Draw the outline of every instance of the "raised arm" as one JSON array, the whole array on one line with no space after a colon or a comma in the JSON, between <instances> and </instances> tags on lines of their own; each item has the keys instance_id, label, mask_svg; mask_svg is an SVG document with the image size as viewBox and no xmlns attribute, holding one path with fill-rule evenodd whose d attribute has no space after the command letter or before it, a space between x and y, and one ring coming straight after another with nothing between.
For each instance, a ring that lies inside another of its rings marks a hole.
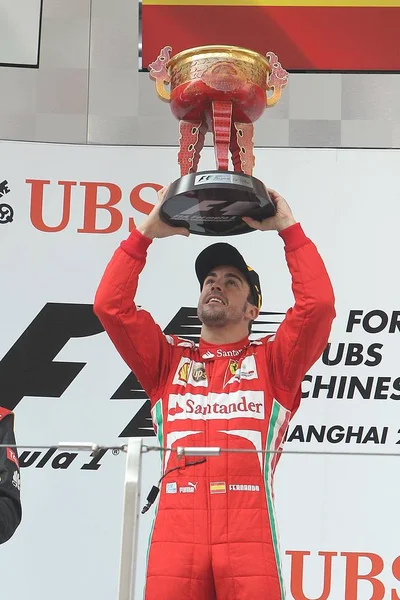
<instances>
[{"instance_id":1,"label":"raised arm","mask_svg":"<svg viewBox=\"0 0 400 600\"><path fill-rule=\"evenodd\" d=\"M326 346L335 314L333 289L324 264L313 242L305 236L300 224L296 222L285 200L274 191L269 190L277 207L277 215L257 225L260 230L276 229L285 243L286 260L292 277L292 288L295 300L294 306L289 309L275 336L267 344L267 357L271 380L277 395L292 409L298 404L301 383L306 373L320 356Z\"/></svg>"},{"instance_id":2,"label":"raised arm","mask_svg":"<svg viewBox=\"0 0 400 600\"><path fill-rule=\"evenodd\" d=\"M280 326L271 345L271 375L275 385L280 389L289 392L297 391L306 373L321 355L328 342L332 322L335 316L334 301L334 296L330 280L322 260L315 246L304 234L299 223L279 233L285 242L285 250L287 263L292 276L292 288L295 300L294 306L289 309L284 320Z\"/></svg>"},{"instance_id":3,"label":"raised arm","mask_svg":"<svg viewBox=\"0 0 400 600\"><path fill-rule=\"evenodd\" d=\"M159 327L148 312L136 306L134 300L138 285L139 276L145 265L147 250L154 238L180 234L187 234L186 230L169 227L159 220L159 204L157 204L144 223L131 233L116 251L106 269L96 293L94 304L94 311L121 356L134 373L150 398L155 398L159 389L164 385L169 369L172 349ZM165 193L164 189L159 192L159 203Z\"/></svg>"}]
</instances>

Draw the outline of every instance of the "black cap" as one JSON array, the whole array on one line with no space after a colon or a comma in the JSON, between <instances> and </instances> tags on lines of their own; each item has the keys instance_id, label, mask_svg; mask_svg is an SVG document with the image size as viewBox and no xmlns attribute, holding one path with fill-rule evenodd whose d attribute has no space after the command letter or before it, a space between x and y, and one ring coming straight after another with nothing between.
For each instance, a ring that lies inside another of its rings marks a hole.
<instances>
[{"instance_id":1,"label":"black cap","mask_svg":"<svg viewBox=\"0 0 400 600\"><path fill-rule=\"evenodd\" d=\"M262 298L260 282L258 274L250 267L246 263L243 257L236 248L227 243L216 243L204 249L196 259L195 268L196 273L202 289L204 281L210 272L217 266L232 266L238 269L244 276L249 285L253 299L253 304L260 309L262 302Z\"/></svg>"}]
</instances>

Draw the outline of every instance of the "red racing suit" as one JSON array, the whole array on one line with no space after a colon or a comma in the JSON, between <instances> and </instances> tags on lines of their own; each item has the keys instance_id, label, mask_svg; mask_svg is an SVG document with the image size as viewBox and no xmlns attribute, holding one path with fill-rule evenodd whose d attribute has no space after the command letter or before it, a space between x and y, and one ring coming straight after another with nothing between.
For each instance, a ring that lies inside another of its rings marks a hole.
<instances>
[{"instance_id":1,"label":"red racing suit","mask_svg":"<svg viewBox=\"0 0 400 600\"><path fill-rule=\"evenodd\" d=\"M286 258L291 274L295 304L287 313L276 334L252 342L247 338L234 344L214 345L200 341L199 345L175 336L165 336L147 311L136 308L133 300L151 241L135 229L115 253L105 272L96 294L94 310L120 354L135 374L151 400L153 423L161 447L194 446L275 450L280 449L290 419L300 404L302 378L325 349L335 314L333 290L322 260L315 246L304 234L299 223L279 232L285 243ZM163 456L163 474L180 465L162 480L160 497L149 552L145 600L255 600L283 600L285 596L279 552L279 542L274 508L273 479L278 453L225 453L204 459L189 457L178 458L175 452L166 451Z\"/></svg>"}]
</instances>

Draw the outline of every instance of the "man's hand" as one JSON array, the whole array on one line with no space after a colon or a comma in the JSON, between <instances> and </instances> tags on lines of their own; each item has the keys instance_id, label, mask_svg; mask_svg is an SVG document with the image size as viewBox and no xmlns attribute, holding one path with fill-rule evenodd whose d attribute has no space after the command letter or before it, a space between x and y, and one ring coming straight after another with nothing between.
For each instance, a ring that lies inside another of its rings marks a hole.
<instances>
[{"instance_id":1,"label":"man's hand","mask_svg":"<svg viewBox=\"0 0 400 600\"><path fill-rule=\"evenodd\" d=\"M296 223L290 208L285 199L274 190L267 188L269 194L276 207L276 212L275 216L269 217L262 221L258 221L248 217L241 217L251 228L263 231L274 230L280 231Z\"/></svg>"},{"instance_id":2,"label":"man's hand","mask_svg":"<svg viewBox=\"0 0 400 600\"><path fill-rule=\"evenodd\" d=\"M187 237L189 236L189 230L182 227L172 227L163 222L160 217L160 207L168 188L164 187L158 191L158 200L151 212L142 224L137 227L137 230L150 239L169 237L175 235L183 235Z\"/></svg>"}]
</instances>

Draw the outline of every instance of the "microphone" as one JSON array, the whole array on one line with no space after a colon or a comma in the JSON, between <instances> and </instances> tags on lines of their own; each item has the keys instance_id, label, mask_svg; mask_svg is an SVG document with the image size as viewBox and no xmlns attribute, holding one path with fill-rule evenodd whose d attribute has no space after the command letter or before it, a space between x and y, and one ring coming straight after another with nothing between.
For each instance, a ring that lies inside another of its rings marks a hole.
<instances>
[{"instance_id":1,"label":"microphone","mask_svg":"<svg viewBox=\"0 0 400 600\"><path fill-rule=\"evenodd\" d=\"M150 508L156 499L158 495L159 491L159 487L153 486L150 492L147 497L147 501L146 505L142 508L141 514L145 514Z\"/></svg>"}]
</instances>

